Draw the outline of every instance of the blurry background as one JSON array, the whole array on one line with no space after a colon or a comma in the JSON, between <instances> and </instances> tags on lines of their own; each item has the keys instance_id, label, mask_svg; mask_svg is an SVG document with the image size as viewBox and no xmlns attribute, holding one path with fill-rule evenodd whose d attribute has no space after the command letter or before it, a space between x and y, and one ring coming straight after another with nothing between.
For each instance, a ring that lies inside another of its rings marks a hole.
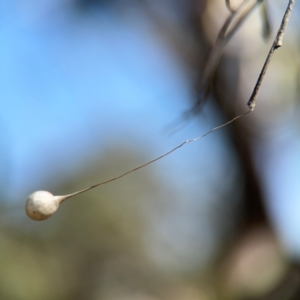
<instances>
[{"instance_id":1,"label":"blurry background","mask_svg":"<svg viewBox=\"0 0 300 300\"><path fill-rule=\"evenodd\" d=\"M114 182L68 200L53 217L43 222L34 222L25 215L24 206L26 197L35 190L48 190L55 194L66 194L121 174L170 150L187 139L194 138L247 110L246 104L281 20L288 1L271 1L267 2L271 28L270 38L264 31L262 7L257 6L227 46L211 84L211 91L204 106L200 82L204 67L219 30L229 15L224 0L47 0L10 1L0 0L0 133L0 195L0 299L56 299L155 300L266 299L299 299L300 277L298 262L300 255L300 161L299 86L300 47L299 20L300 4L296 4L284 40L284 47L276 52L258 97L256 109L253 113L195 143L187 145L160 161ZM236 6L242 1L231 1Z\"/></svg>"}]
</instances>

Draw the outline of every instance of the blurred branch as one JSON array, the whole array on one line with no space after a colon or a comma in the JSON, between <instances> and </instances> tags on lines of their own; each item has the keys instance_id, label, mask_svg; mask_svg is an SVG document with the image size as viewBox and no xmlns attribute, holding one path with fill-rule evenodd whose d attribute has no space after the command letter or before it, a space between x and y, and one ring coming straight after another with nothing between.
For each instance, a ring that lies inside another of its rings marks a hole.
<instances>
[{"instance_id":1,"label":"blurred branch","mask_svg":"<svg viewBox=\"0 0 300 300\"><path fill-rule=\"evenodd\" d=\"M244 0L238 7L234 9L230 9L231 15L227 18L219 32L217 38L213 47L210 52L207 63L205 64L204 69L199 86L198 93L198 98L196 102L191 109L184 112L181 116L179 122L184 123L183 125L181 124L175 129L170 133L172 134L179 130L183 128L186 123L192 117L196 115L202 108L206 101L210 91L213 77L217 68L221 58L224 50L227 44L237 31L256 6L256 5L261 3L265 0ZM232 8L230 0L226 0L226 5ZM166 127L169 128L173 127L173 125L179 121L176 121Z\"/></svg>"},{"instance_id":2,"label":"blurred branch","mask_svg":"<svg viewBox=\"0 0 300 300\"><path fill-rule=\"evenodd\" d=\"M202 107L205 103L211 88L212 79L215 73L217 67L219 63L224 50L227 44L237 31L245 20L250 14L256 6L256 5L261 3L265 0L245 0L237 7L227 19L220 30L215 43L211 51L207 62L204 68L200 84L199 92L200 96L192 109L184 113L184 119L188 118L200 111Z\"/></svg>"},{"instance_id":3,"label":"blurred branch","mask_svg":"<svg viewBox=\"0 0 300 300\"><path fill-rule=\"evenodd\" d=\"M225 0L226 6L231 13L234 13L235 9L232 7L231 2L230 0Z\"/></svg>"},{"instance_id":4,"label":"blurred branch","mask_svg":"<svg viewBox=\"0 0 300 300\"><path fill-rule=\"evenodd\" d=\"M271 28L269 15L267 1L264 1L263 5L262 3L262 34L264 39L267 40L269 37L271 33Z\"/></svg>"},{"instance_id":5,"label":"blurred branch","mask_svg":"<svg viewBox=\"0 0 300 300\"><path fill-rule=\"evenodd\" d=\"M284 277L271 292L264 296L254 299L257 300L283 300L281 299L288 300L298 300L300 297L300 270L298 265L292 264L286 275Z\"/></svg>"}]
</instances>

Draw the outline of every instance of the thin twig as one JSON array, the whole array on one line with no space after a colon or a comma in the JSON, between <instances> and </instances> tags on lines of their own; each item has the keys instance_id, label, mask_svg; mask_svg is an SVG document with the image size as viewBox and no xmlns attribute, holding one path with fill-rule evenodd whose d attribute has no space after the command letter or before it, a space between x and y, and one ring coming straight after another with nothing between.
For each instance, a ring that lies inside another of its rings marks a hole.
<instances>
[{"instance_id":1,"label":"thin twig","mask_svg":"<svg viewBox=\"0 0 300 300\"><path fill-rule=\"evenodd\" d=\"M166 153L144 164L137 167L118 176L102 182L86 188L81 190L65 196L67 198L83 193L89 190L116 180L121 178L129 174L147 166L167 156L180 148L185 145L199 140L213 132L226 126L230 124L240 118L252 112L252 110L248 111L235 117L229 121L219 126L215 127L204 134L200 136L190 140L187 140L182 143Z\"/></svg>"},{"instance_id":2,"label":"thin twig","mask_svg":"<svg viewBox=\"0 0 300 300\"><path fill-rule=\"evenodd\" d=\"M267 57L263 67L257 81L251 96L247 104L251 110L254 110L256 100L258 92L260 88L265 75L275 50L282 46L282 42L285 30L291 14L295 1L296 0L289 0L289 2L286 10L281 24L272 46Z\"/></svg>"}]
</instances>

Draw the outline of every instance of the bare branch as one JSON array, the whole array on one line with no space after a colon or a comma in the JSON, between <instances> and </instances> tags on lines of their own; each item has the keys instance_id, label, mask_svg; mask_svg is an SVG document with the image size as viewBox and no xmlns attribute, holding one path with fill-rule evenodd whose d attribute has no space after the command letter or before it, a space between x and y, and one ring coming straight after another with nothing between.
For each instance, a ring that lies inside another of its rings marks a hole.
<instances>
[{"instance_id":1,"label":"bare branch","mask_svg":"<svg viewBox=\"0 0 300 300\"><path fill-rule=\"evenodd\" d=\"M291 14L295 1L296 0L289 0L289 2L287 8L283 17L283 19L273 44L270 50L265 62L260 74L253 91L251 96L247 104L251 110L254 110L256 100L258 92L260 88L267 70L275 50L282 46L282 42L285 30Z\"/></svg>"}]
</instances>

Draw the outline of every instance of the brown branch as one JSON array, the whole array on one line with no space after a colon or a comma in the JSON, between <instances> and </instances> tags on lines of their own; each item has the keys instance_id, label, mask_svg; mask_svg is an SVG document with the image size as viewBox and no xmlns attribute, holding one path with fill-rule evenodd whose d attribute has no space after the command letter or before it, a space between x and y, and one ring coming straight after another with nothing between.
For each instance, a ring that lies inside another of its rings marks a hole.
<instances>
[{"instance_id":1,"label":"brown branch","mask_svg":"<svg viewBox=\"0 0 300 300\"><path fill-rule=\"evenodd\" d=\"M254 110L256 99L267 70L275 50L282 46L282 42L286 27L290 17L295 1L296 0L289 0L289 2L282 21L277 34L265 62L260 74L253 91L251 96L247 104L251 110Z\"/></svg>"}]
</instances>

